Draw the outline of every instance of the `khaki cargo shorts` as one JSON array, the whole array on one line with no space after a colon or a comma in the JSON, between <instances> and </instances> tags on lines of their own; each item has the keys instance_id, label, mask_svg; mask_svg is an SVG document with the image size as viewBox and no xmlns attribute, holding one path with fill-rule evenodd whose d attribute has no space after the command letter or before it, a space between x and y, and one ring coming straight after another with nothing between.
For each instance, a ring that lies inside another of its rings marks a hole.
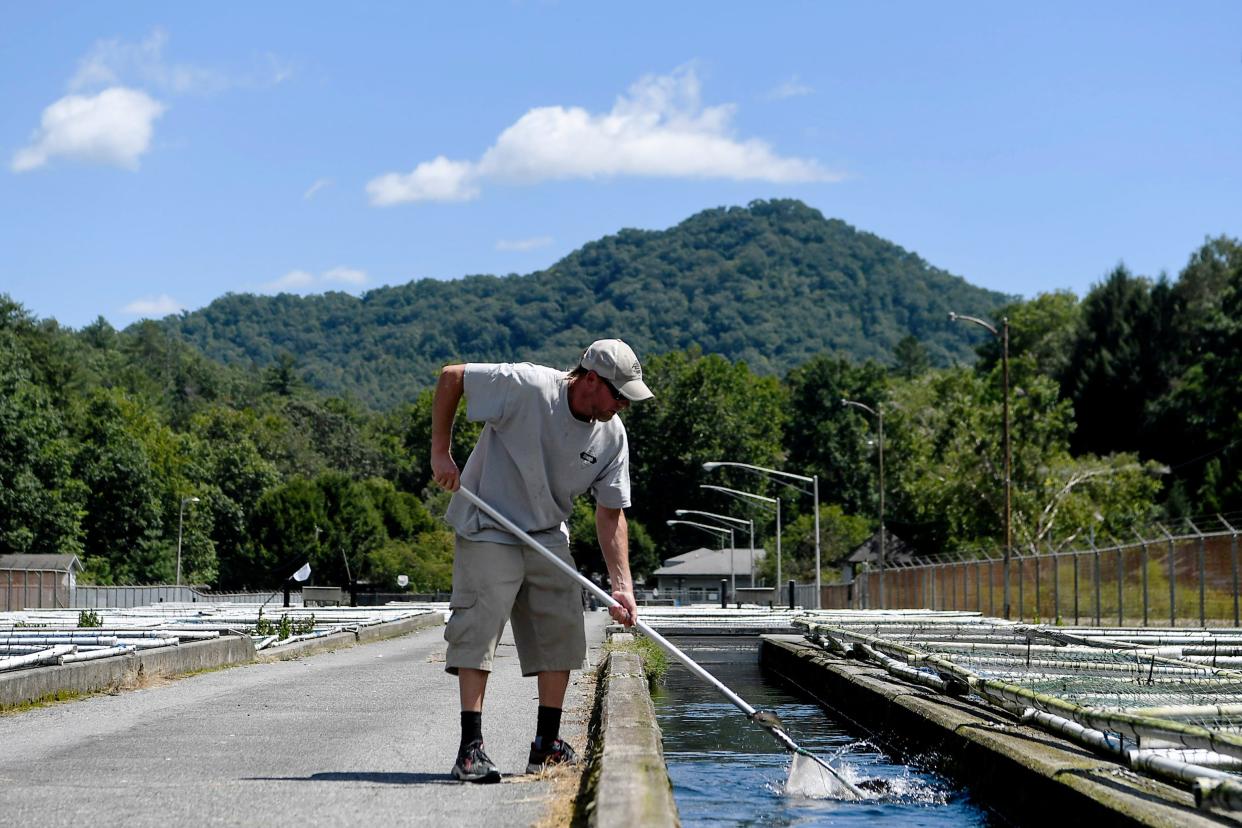
<instances>
[{"instance_id":1,"label":"khaki cargo shorts","mask_svg":"<svg viewBox=\"0 0 1242 828\"><path fill-rule=\"evenodd\" d=\"M448 644L445 671L456 675L461 667L489 671L506 621L511 623L523 676L544 672L582 669L586 648L581 586L528 546L472 541L456 536L450 616L443 635ZM559 558L573 565L568 545L549 547Z\"/></svg>"}]
</instances>

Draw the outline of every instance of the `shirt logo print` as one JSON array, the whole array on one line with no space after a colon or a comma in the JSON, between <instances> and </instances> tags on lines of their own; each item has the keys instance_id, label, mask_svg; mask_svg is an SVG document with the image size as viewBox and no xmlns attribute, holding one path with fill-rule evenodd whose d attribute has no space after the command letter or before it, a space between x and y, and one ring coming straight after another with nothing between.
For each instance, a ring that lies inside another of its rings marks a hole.
<instances>
[{"instance_id":1,"label":"shirt logo print","mask_svg":"<svg viewBox=\"0 0 1242 828\"><path fill-rule=\"evenodd\" d=\"M597 457L588 451L582 451L580 454L580 458L585 462L594 465L597 461Z\"/></svg>"}]
</instances>

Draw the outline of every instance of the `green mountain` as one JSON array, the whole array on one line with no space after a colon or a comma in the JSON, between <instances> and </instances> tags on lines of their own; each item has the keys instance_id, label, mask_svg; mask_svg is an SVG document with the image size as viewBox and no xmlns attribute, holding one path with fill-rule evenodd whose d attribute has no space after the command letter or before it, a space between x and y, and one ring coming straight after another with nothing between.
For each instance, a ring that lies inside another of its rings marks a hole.
<instances>
[{"instance_id":1,"label":"green mountain","mask_svg":"<svg viewBox=\"0 0 1242 828\"><path fill-rule=\"evenodd\" d=\"M642 356L694 347L748 363L756 372L782 374L820 352L891 363L896 345L907 336L917 337L935 365L973 361L977 329L947 322L948 310L985 315L1013 297L973 286L898 246L793 200L775 200L703 211L666 231L625 230L588 244L546 270L525 275L471 276L449 282L429 279L369 291L359 298L339 292L313 296L228 294L201 310L162 320L163 326L225 363L264 367L291 353L299 374L312 386L382 408L411 399L432 383L440 366L451 361L532 361L569 367L590 340L610 336L627 339Z\"/></svg>"}]
</instances>

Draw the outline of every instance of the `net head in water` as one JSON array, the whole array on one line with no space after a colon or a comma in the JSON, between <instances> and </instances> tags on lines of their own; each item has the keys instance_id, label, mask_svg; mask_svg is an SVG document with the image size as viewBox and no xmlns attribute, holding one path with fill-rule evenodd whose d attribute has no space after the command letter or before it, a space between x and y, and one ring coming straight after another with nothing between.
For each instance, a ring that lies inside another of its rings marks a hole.
<instances>
[{"instance_id":1,"label":"net head in water","mask_svg":"<svg viewBox=\"0 0 1242 828\"><path fill-rule=\"evenodd\" d=\"M826 798L846 800L857 800L865 798L866 794L843 777L829 769L812 757L795 752L784 791L788 795L815 798Z\"/></svg>"}]
</instances>

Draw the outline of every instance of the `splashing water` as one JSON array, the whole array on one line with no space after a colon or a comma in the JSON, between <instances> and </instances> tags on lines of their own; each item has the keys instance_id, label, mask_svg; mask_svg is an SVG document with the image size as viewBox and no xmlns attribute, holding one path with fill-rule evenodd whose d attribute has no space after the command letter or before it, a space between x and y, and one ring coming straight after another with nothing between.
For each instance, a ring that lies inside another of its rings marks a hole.
<instances>
[{"instance_id":1,"label":"splashing water","mask_svg":"<svg viewBox=\"0 0 1242 828\"><path fill-rule=\"evenodd\" d=\"M779 749L765 730L739 719L735 708L678 665L671 666L664 684L652 694L663 735L664 754L684 828L789 828L831 824L840 828L962 828L994 825L968 794L929 768L918 761L913 767L895 761L880 748L845 731L815 703L789 694L785 685L762 674L757 663L757 644L744 651L727 649L722 641L712 640L709 646L694 647L692 655L751 703L778 713L798 743L811 753L810 762L823 758L850 783L861 786L867 797L857 801L823 796L823 782L818 784L819 795L806 795L797 775L790 790L792 754Z\"/></svg>"},{"instance_id":2,"label":"splashing water","mask_svg":"<svg viewBox=\"0 0 1242 828\"><path fill-rule=\"evenodd\" d=\"M839 751L828 760L836 774L825 769L820 763L809 757L796 753L791 764L787 781L783 786L771 785L768 789L778 795L825 800L857 801L863 799L881 802L931 806L943 806L950 802L950 792L943 787L927 780L907 768L896 776L863 778L852 767L835 763L835 758L845 751ZM842 778L855 788L851 788L841 782Z\"/></svg>"},{"instance_id":3,"label":"splashing water","mask_svg":"<svg viewBox=\"0 0 1242 828\"><path fill-rule=\"evenodd\" d=\"M784 787L784 793L788 795L824 799L858 800L860 798L855 791L842 782L840 778L811 757L800 754L794 754L788 778ZM836 768L837 773L845 775L842 769Z\"/></svg>"},{"instance_id":4,"label":"splashing water","mask_svg":"<svg viewBox=\"0 0 1242 828\"><path fill-rule=\"evenodd\" d=\"M907 804L927 806L943 806L949 804L951 800L950 791L915 774L909 769L905 769L901 774L884 780L884 794L877 794L893 804Z\"/></svg>"}]
</instances>

